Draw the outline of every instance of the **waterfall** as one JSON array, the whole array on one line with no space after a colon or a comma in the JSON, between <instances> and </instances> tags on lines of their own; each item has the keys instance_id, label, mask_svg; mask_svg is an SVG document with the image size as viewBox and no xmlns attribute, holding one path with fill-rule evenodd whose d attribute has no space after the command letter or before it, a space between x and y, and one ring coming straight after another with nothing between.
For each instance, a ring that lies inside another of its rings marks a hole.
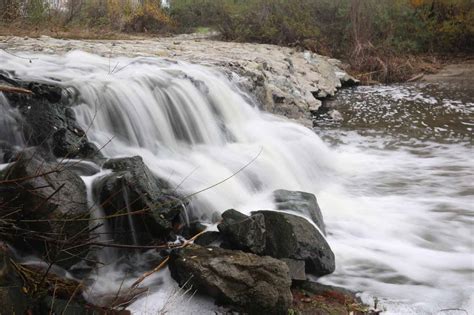
<instances>
[{"instance_id":1,"label":"waterfall","mask_svg":"<svg viewBox=\"0 0 474 315\"><path fill-rule=\"evenodd\" d=\"M191 205L191 216L204 219L213 213L235 208L245 211L272 206L269 196L273 190L281 188L317 192L324 184L326 175L334 160L329 148L311 130L292 122L260 111L239 88L221 73L206 67L155 58L121 58L109 59L81 52L71 52L62 57L43 56L31 64L4 55L3 68L15 70L17 75L25 79L44 81L59 80L75 97L75 110L78 121L88 133L88 137L109 157L116 157L140 155L151 170L159 177L167 181L181 193L191 194L229 178L224 183L197 195ZM233 176L242 167L254 159L256 160L241 172Z\"/></svg>"},{"instance_id":2,"label":"waterfall","mask_svg":"<svg viewBox=\"0 0 474 315\"><path fill-rule=\"evenodd\" d=\"M262 112L239 87L221 73L206 67L155 58L120 58L108 59L81 52L71 52L64 56L42 56L28 64L5 55L0 55L4 68L13 70L22 79L60 84L67 88L74 101L74 109L78 122L87 133L88 138L98 146L106 157L122 157L140 155L153 173L170 184L172 189L183 195L189 195L212 186L226 179L223 183L196 195L186 208L186 217L210 222L212 216L231 208L246 212L274 207L272 195L273 190L281 188L317 192L323 185L334 160L331 151L312 131L296 123ZM122 267L113 263L98 269L95 275L96 282L87 294L94 300L105 292L117 292L121 286L128 287L133 279L130 274L125 277ZM112 248L101 252L101 262L120 262L120 256ZM82 177L88 188L89 198L92 194L92 185L104 176L103 172L96 175ZM176 285L168 279L167 287L159 292L165 296L154 300L153 304L159 305ZM105 215L96 200L88 199L96 219ZM124 217L130 226L134 244L136 240L135 226L132 217ZM109 242L106 224L101 231L102 242ZM130 259L140 259L135 256Z\"/></svg>"},{"instance_id":3,"label":"waterfall","mask_svg":"<svg viewBox=\"0 0 474 315\"><path fill-rule=\"evenodd\" d=\"M14 146L20 146L24 145L24 140L22 136L21 127L21 119L20 115L16 109L12 109L6 98L1 92L0 94L0 146L2 141L6 142L6 144Z\"/></svg>"},{"instance_id":4,"label":"waterfall","mask_svg":"<svg viewBox=\"0 0 474 315\"><path fill-rule=\"evenodd\" d=\"M455 306L472 307L472 160L464 158L472 155L472 146L421 142L405 148L389 137L338 129L333 132L341 152L331 151L313 131L286 119L262 112L256 103L227 76L210 68L159 58L107 58L76 51L60 56L35 55L31 61L0 52L0 63L3 70L12 71L22 79L63 85L71 94L78 123L106 157L127 157L139 155L154 174L167 182L180 194L187 195L199 192L186 207L186 216L203 221L210 220L214 214L233 208L246 212L274 207L271 193L276 189L301 190L317 194L328 228L328 239L336 254L338 264L335 274L322 280L356 290L366 290L378 296L395 298L392 308L404 313L432 313ZM112 263L99 270L90 297L95 298L98 292L116 292L119 287L131 285L133 281ZM18 114L0 93L0 138L16 145L23 145L18 129L21 124ZM130 308L136 312L158 310L175 283L164 273L160 290ZM95 175L82 177L88 188L89 204L94 210L94 218L104 217L104 213L93 199L92 184L108 173L103 171ZM364 94L363 100L357 104L357 115L370 118L369 97ZM103 261L116 261L120 259L114 250L109 249ZM177 310L192 313L187 306L178 302ZM109 233L104 225L101 242L107 242ZM390 106L384 101L376 110ZM372 127L361 124L363 131ZM385 115L380 121L391 118Z\"/></svg>"}]
</instances>

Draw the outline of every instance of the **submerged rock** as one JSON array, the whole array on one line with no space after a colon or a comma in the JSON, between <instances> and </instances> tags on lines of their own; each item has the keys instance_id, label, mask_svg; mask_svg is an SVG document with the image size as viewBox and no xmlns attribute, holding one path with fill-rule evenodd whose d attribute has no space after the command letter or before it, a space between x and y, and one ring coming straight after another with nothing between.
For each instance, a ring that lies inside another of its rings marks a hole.
<instances>
[{"instance_id":1,"label":"submerged rock","mask_svg":"<svg viewBox=\"0 0 474 315\"><path fill-rule=\"evenodd\" d=\"M167 193L168 188L166 184L155 178L140 156L126 158L112 159L103 164L104 168L115 171L97 182L94 189L107 216L115 215L116 217L107 220L113 232L113 238L121 243L130 244L130 243L147 244L157 239L162 240L166 239L172 230L174 223L179 223L181 210L185 206L177 197Z\"/></svg>"},{"instance_id":2,"label":"submerged rock","mask_svg":"<svg viewBox=\"0 0 474 315\"><path fill-rule=\"evenodd\" d=\"M319 228L324 235L326 235L325 225L322 214L315 195L310 193L298 191L278 190L273 192L274 200L278 210L288 210L296 212L301 214L306 217L310 218Z\"/></svg>"},{"instance_id":3,"label":"submerged rock","mask_svg":"<svg viewBox=\"0 0 474 315\"><path fill-rule=\"evenodd\" d=\"M169 266L172 277L182 286L187 286L214 297L218 303L229 304L237 307L247 313L256 314L285 314L291 305L292 297L290 289L291 283L288 272L288 268L285 263L267 256L263 257L240 251L227 250L215 247L203 247L195 245L174 251L170 257Z\"/></svg>"},{"instance_id":4,"label":"submerged rock","mask_svg":"<svg viewBox=\"0 0 474 315\"><path fill-rule=\"evenodd\" d=\"M86 241L89 236L88 230L89 224L88 220L90 215L88 208L85 184L78 175L57 163L50 163L45 160L45 154L40 150L32 148L19 153L15 162L2 172L3 181L0 182L0 198L3 202L0 208L0 215L8 219L16 220L7 227L12 230L9 239L14 245L29 253L36 253L47 261L56 263L62 266L69 267L87 254L88 246L79 247L65 251L64 247L72 247Z\"/></svg>"},{"instance_id":5,"label":"submerged rock","mask_svg":"<svg viewBox=\"0 0 474 315\"><path fill-rule=\"evenodd\" d=\"M249 217L234 210L229 210L223 213L223 222L217 226L222 234L226 246L233 249L239 249L261 255L266 255L277 258L286 258L298 261L304 261L306 272L319 276L330 274L335 270L335 257L329 245L323 235L310 223L302 217L286 213L275 211L256 211Z\"/></svg>"}]
</instances>

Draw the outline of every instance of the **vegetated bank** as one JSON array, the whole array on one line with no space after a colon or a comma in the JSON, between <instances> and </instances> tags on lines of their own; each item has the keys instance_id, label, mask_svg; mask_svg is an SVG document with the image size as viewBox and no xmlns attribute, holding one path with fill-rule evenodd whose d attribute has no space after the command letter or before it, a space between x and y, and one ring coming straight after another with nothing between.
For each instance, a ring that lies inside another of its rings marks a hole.
<instances>
[{"instance_id":1,"label":"vegetated bank","mask_svg":"<svg viewBox=\"0 0 474 315\"><path fill-rule=\"evenodd\" d=\"M275 0L173 0L164 8L159 0L137 1L119 0L97 1L91 0L65 1L58 7L45 0L2 0L0 4L2 35L47 35L56 37L97 38L122 38L128 34L170 34L211 28L219 31L223 40L268 43L298 47L343 60L347 65L347 70L365 83L406 81L421 73L434 73L444 63L465 58L474 51L474 3L469 0L308 0L295 1Z\"/></svg>"},{"instance_id":2,"label":"vegetated bank","mask_svg":"<svg viewBox=\"0 0 474 315\"><path fill-rule=\"evenodd\" d=\"M436 71L442 63L455 57L459 58L474 51L474 2L466 0L317 0L286 1L272 0L215 1L211 0L174 0L170 15L180 27L189 28L201 26L212 26L221 32L223 38L227 40L256 42L295 46L340 59L348 64L347 70L365 82L379 81L384 83L408 80L417 74L424 72L428 73Z\"/></svg>"}]
</instances>

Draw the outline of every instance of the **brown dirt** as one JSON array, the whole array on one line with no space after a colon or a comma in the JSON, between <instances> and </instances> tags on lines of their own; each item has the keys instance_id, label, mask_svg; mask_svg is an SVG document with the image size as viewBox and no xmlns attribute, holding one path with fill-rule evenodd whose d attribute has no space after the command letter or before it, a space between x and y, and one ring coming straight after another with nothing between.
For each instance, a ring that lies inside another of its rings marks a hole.
<instances>
[{"instance_id":1,"label":"brown dirt","mask_svg":"<svg viewBox=\"0 0 474 315\"><path fill-rule=\"evenodd\" d=\"M307 315L345 315L349 314L358 315L368 314L375 315L375 312L369 312L369 309L351 296L342 293L337 291L333 291L329 290L320 294L314 294L304 290L296 289L292 289L293 297L293 305L292 310L294 314Z\"/></svg>"},{"instance_id":2,"label":"brown dirt","mask_svg":"<svg viewBox=\"0 0 474 315\"><path fill-rule=\"evenodd\" d=\"M450 64L446 64L440 71L434 74L426 75L420 80L426 82L446 82L451 83L474 84L474 59L470 59Z\"/></svg>"}]
</instances>

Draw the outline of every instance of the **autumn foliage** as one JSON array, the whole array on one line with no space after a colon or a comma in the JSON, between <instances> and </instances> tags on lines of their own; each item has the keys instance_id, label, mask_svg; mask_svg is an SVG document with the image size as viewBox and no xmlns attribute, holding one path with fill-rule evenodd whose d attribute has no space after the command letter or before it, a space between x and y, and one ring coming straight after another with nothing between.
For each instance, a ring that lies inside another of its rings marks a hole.
<instances>
[{"instance_id":1,"label":"autumn foliage","mask_svg":"<svg viewBox=\"0 0 474 315\"><path fill-rule=\"evenodd\" d=\"M467 53L474 51L474 1L468 0L300 0L296 1L278 0L174 0L171 10L172 18L184 29L191 29L197 26L210 26L220 31L225 40L245 41L294 46L339 58L350 64L350 70L365 81L398 81L408 79L419 71L430 70L433 56L440 54Z\"/></svg>"}]
</instances>

